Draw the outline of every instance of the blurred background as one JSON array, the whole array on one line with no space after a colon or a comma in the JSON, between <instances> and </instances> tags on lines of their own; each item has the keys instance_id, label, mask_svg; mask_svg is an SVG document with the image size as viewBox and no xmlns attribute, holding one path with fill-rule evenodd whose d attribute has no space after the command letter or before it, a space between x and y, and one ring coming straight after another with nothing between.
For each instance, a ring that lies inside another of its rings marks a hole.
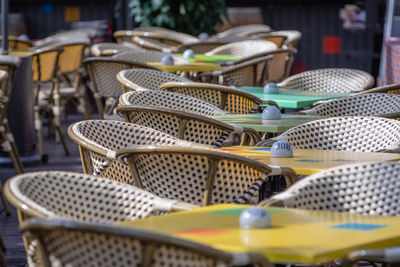
<instances>
[{"instance_id":1,"label":"blurred background","mask_svg":"<svg viewBox=\"0 0 400 267\"><path fill-rule=\"evenodd\" d=\"M216 0L209 1L181 0L73 0L66 1L56 0L11 0L10 5L9 26L11 35L18 35L25 34L31 39L39 39L63 30L88 27L97 29L96 42L111 41L113 32L122 29L132 29L140 25L144 26L150 24L174 29L195 35L199 35L199 29L211 35L216 31L224 30L230 27L244 24L265 23L275 30L284 29L291 29L300 31L303 36L299 44L292 72L296 73L310 69L330 67L343 67L354 68L366 71L377 77L379 70L385 23L386 8L390 1L378 0L350 1L296 0L228 0L224 1ZM211 25L217 21L218 25Z\"/></svg>"}]
</instances>

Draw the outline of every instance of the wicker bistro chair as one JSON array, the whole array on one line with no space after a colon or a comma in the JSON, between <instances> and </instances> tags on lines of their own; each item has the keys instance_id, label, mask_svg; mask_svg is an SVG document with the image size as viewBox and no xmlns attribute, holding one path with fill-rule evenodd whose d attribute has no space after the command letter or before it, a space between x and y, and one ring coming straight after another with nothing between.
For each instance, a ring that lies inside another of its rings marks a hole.
<instances>
[{"instance_id":1,"label":"wicker bistro chair","mask_svg":"<svg viewBox=\"0 0 400 267\"><path fill-rule=\"evenodd\" d=\"M68 130L68 134L73 141L78 144L80 153L83 170L86 174L100 175L116 181L127 183L131 183L135 182L132 178L128 167L115 160L115 155L116 151L129 146L136 145L148 145L153 144L190 146L195 144L181 140L156 130L142 126L120 121L104 120L88 120L75 123L70 126Z\"/></svg>"},{"instance_id":2,"label":"wicker bistro chair","mask_svg":"<svg viewBox=\"0 0 400 267\"><path fill-rule=\"evenodd\" d=\"M95 44L90 47L90 51L93 55L97 57L110 56L116 55L116 54L124 52L134 52L141 49L137 48L131 47L125 45L114 43L97 43L99 44Z\"/></svg>"},{"instance_id":3,"label":"wicker bistro chair","mask_svg":"<svg viewBox=\"0 0 400 267\"><path fill-rule=\"evenodd\" d=\"M199 76L203 81L208 82L217 83L222 85L235 86L263 86L265 78L267 75L268 66L268 62L273 59L272 55L258 57L238 64L237 64L218 70L210 72L202 72Z\"/></svg>"},{"instance_id":4,"label":"wicker bistro chair","mask_svg":"<svg viewBox=\"0 0 400 267\"><path fill-rule=\"evenodd\" d=\"M147 146L135 146L119 150L116 154L117 159L130 167L136 185L150 192L154 192L161 197L168 196L178 200L204 206L219 203L242 203L257 202L258 190L269 175L284 175L289 186L297 180L297 176L292 169L286 168L272 167L252 159L234 154L205 147L189 147L149 145Z\"/></svg>"},{"instance_id":5,"label":"wicker bistro chair","mask_svg":"<svg viewBox=\"0 0 400 267\"><path fill-rule=\"evenodd\" d=\"M293 48L280 48L275 50L267 52L259 53L248 57L242 58L238 60L226 62L222 65L227 66L234 65L240 63L253 59L266 56L273 56L273 58L268 61L266 72L262 84L263 85L268 82L276 82L274 83L280 82L285 79L289 76L294 58L294 54L298 52Z\"/></svg>"},{"instance_id":6,"label":"wicker bistro chair","mask_svg":"<svg viewBox=\"0 0 400 267\"><path fill-rule=\"evenodd\" d=\"M345 68L328 68L324 69L319 69L307 71L291 76L278 84L279 87L291 89L299 89L313 91L340 92L344 93L359 92L370 88L374 83L374 78L369 74L363 71Z\"/></svg>"},{"instance_id":7,"label":"wicker bistro chair","mask_svg":"<svg viewBox=\"0 0 400 267\"><path fill-rule=\"evenodd\" d=\"M137 50L118 53L117 54L113 56L113 58L129 60L131 60L135 62L140 62L144 63L151 62L161 62L163 56L168 55L168 54L156 51L150 51L142 49L137 49ZM175 65L176 64L188 64L189 62L188 60L182 57L175 55L171 55L174 60Z\"/></svg>"},{"instance_id":8,"label":"wicker bistro chair","mask_svg":"<svg viewBox=\"0 0 400 267\"><path fill-rule=\"evenodd\" d=\"M153 39L161 43L162 43L174 46L180 46L180 44L197 42L198 38L190 35L175 31L164 29L137 31L136 29L132 31L126 30L117 31L113 34L118 43L128 42L132 42L132 37L139 36L144 37L149 39Z\"/></svg>"},{"instance_id":9,"label":"wicker bistro chair","mask_svg":"<svg viewBox=\"0 0 400 267\"><path fill-rule=\"evenodd\" d=\"M271 27L267 25L263 24L247 24L249 25L244 25L233 27L229 29L219 33L214 36L215 39L221 38L233 35L236 35L244 37L245 36L249 36L258 33L270 32L271 31Z\"/></svg>"},{"instance_id":10,"label":"wicker bistro chair","mask_svg":"<svg viewBox=\"0 0 400 267\"><path fill-rule=\"evenodd\" d=\"M61 130L60 119L60 95L57 76L59 57L62 52L62 48L52 48L40 50L36 50L32 55L33 59L32 70L33 68L33 80L35 85L34 92L34 105L35 127L37 134L39 147L39 151L43 161L46 162L48 158L47 154L45 154L42 133L42 122L40 114L41 111L45 111L49 113L51 118L53 118L53 124L55 128L57 136L58 136L64 148L66 156L70 154ZM50 88L47 89L46 85L50 83ZM42 91L46 91L43 95Z\"/></svg>"},{"instance_id":11,"label":"wicker bistro chair","mask_svg":"<svg viewBox=\"0 0 400 267\"><path fill-rule=\"evenodd\" d=\"M3 151L8 153L15 168L17 173L23 173L23 167L18 154L12 134L8 126L7 117L7 109L8 99L7 88L8 74L6 71L0 70L0 80L1 88L5 88L5 90L0 89L0 118L3 120L0 120L0 142L2 150ZM0 180L0 196L4 210L7 215L12 214L3 193L2 184ZM0 237L0 245L2 244L1 235ZM0 253L0 262L2 256Z\"/></svg>"},{"instance_id":12,"label":"wicker bistro chair","mask_svg":"<svg viewBox=\"0 0 400 267\"><path fill-rule=\"evenodd\" d=\"M298 43L300 40L302 36L301 32L300 32L296 30L280 30L278 31L273 31L266 33L259 33L252 35L259 38L263 38L263 39L277 36L278 37L285 37L283 48L285 46L289 48L296 48Z\"/></svg>"},{"instance_id":13,"label":"wicker bistro chair","mask_svg":"<svg viewBox=\"0 0 400 267\"><path fill-rule=\"evenodd\" d=\"M280 193L260 203L260 205L269 205L303 209L318 210L325 210L384 216L400 216L400 207L398 204L400 200L400 181L398 178L400 174L400 162L368 162L366 163L349 164L329 169L309 176L301 180L291 187Z\"/></svg>"},{"instance_id":14,"label":"wicker bistro chair","mask_svg":"<svg viewBox=\"0 0 400 267\"><path fill-rule=\"evenodd\" d=\"M117 59L105 57L97 57L93 58L86 58L83 62L89 74L96 103L101 119L104 119L108 115L112 115L115 107L118 103L117 99L123 92L121 86L116 77L117 73L122 70L136 68L141 68L156 69L148 65L138 62L134 62L129 60ZM102 98L106 98L105 106L103 105Z\"/></svg>"},{"instance_id":15,"label":"wicker bistro chair","mask_svg":"<svg viewBox=\"0 0 400 267\"><path fill-rule=\"evenodd\" d=\"M90 44L89 42L75 41L70 41L66 42L58 42L48 47L51 48L62 48L63 50L59 57L58 68L58 78L59 94L64 103L63 107L67 101L72 102L77 108L77 110L84 114L85 119L90 119L90 106L87 94L86 93L85 88L81 87L82 76L85 75L85 71L82 65L85 50Z\"/></svg>"},{"instance_id":16,"label":"wicker bistro chair","mask_svg":"<svg viewBox=\"0 0 400 267\"><path fill-rule=\"evenodd\" d=\"M146 36L134 36L132 39L133 42L137 47L148 50L158 51L166 53L175 53L178 51L178 47L171 45L169 45L155 39L149 38Z\"/></svg>"},{"instance_id":17,"label":"wicker bistro chair","mask_svg":"<svg viewBox=\"0 0 400 267\"><path fill-rule=\"evenodd\" d=\"M117 113L128 122L152 128L163 132L183 140L206 145L217 147L229 145L247 144L251 143L256 144L261 138L255 130L250 128L234 126L215 120L211 118L177 109L173 109L162 107L130 105L117 108ZM244 134L243 140L240 141L242 134Z\"/></svg>"},{"instance_id":18,"label":"wicker bistro chair","mask_svg":"<svg viewBox=\"0 0 400 267\"><path fill-rule=\"evenodd\" d=\"M110 223L126 220L133 220L147 217L152 215L156 215L159 211L168 212L193 208L193 205L172 200L160 198L150 193L133 186L108 179L85 174L60 171L46 171L40 172L27 173L22 175L18 175L8 180L5 186L6 195L10 202L17 208L19 216L20 223L31 217L54 217L54 216L87 222Z\"/></svg>"},{"instance_id":19,"label":"wicker bistro chair","mask_svg":"<svg viewBox=\"0 0 400 267\"><path fill-rule=\"evenodd\" d=\"M249 40L245 41L235 42L220 46L209 52L205 55L214 55L223 54L232 55L240 57L244 57L244 58L256 55L262 53L269 52L277 49L278 47L273 42L269 42L264 40Z\"/></svg>"},{"instance_id":20,"label":"wicker bistro chair","mask_svg":"<svg viewBox=\"0 0 400 267\"><path fill-rule=\"evenodd\" d=\"M47 46L56 42L75 40L87 41L91 42L91 40L95 37L96 33L96 30L90 29L78 29L74 30L71 30L62 32L52 35L40 40L33 42L34 47L30 48L35 50Z\"/></svg>"},{"instance_id":21,"label":"wicker bistro chair","mask_svg":"<svg viewBox=\"0 0 400 267\"><path fill-rule=\"evenodd\" d=\"M274 138L262 141L257 145L266 146L272 145L276 140L286 140L290 142L294 148L305 149L337 150L342 151L374 152L378 152L382 151L387 152L394 152L398 151L400 144L400 122L396 120L376 117L338 117L334 118L317 120L300 125L289 130Z\"/></svg>"},{"instance_id":22,"label":"wicker bistro chair","mask_svg":"<svg viewBox=\"0 0 400 267\"><path fill-rule=\"evenodd\" d=\"M8 36L8 48L11 50L27 50L33 46L33 45L30 41L24 40L19 39L17 36ZM0 40L1 42L2 38L0 35Z\"/></svg>"},{"instance_id":23,"label":"wicker bistro chair","mask_svg":"<svg viewBox=\"0 0 400 267\"><path fill-rule=\"evenodd\" d=\"M400 164L397 162L369 162L367 163L361 163L345 165L329 169L307 177L301 180L287 190L272 197L260 203L261 206L275 206L304 209L317 210L326 210L369 215L390 216L400 216L400 209L398 204L400 200L400 181L398 178L400 174ZM400 247L393 247L379 250L371 250L355 251L350 253L347 260L351 263L362 261L393 263L399 263L399 257ZM354 266L350 264L346 266Z\"/></svg>"},{"instance_id":24,"label":"wicker bistro chair","mask_svg":"<svg viewBox=\"0 0 400 267\"><path fill-rule=\"evenodd\" d=\"M224 41L217 41L207 40L203 40L205 41L200 41L182 44L178 49L177 53L183 53L185 50L190 49L191 49L196 53L204 54L213 50L216 48L226 44L228 43Z\"/></svg>"},{"instance_id":25,"label":"wicker bistro chair","mask_svg":"<svg viewBox=\"0 0 400 267\"><path fill-rule=\"evenodd\" d=\"M122 84L122 88L124 92L145 90L159 90L161 85L167 82L192 82L188 79L175 74L158 70L134 69L120 71L117 75L117 80Z\"/></svg>"},{"instance_id":26,"label":"wicker bistro chair","mask_svg":"<svg viewBox=\"0 0 400 267\"><path fill-rule=\"evenodd\" d=\"M232 266L252 264L265 267L271 266L268 260L260 254L244 253L230 253L221 251L205 245L159 233L112 225L106 225L76 222L68 220L52 219L33 219L20 227L24 235L38 240L45 263L43 266L103 266L108 267L119 266Z\"/></svg>"},{"instance_id":27,"label":"wicker bistro chair","mask_svg":"<svg viewBox=\"0 0 400 267\"><path fill-rule=\"evenodd\" d=\"M235 114L246 114L258 110L260 104L266 103L263 100L246 92L231 87L206 83L181 83L169 82L161 85L160 90L174 92L191 96L200 99L220 108L221 109L227 112Z\"/></svg>"},{"instance_id":28,"label":"wicker bistro chair","mask_svg":"<svg viewBox=\"0 0 400 267\"><path fill-rule=\"evenodd\" d=\"M371 116L391 118L400 118L400 95L371 93L369 94L361 94L330 100L311 109L302 111L301 112L309 115L326 116L334 117L343 116Z\"/></svg>"},{"instance_id":29,"label":"wicker bistro chair","mask_svg":"<svg viewBox=\"0 0 400 267\"><path fill-rule=\"evenodd\" d=\"M177 93L160 91L147 90L145 91L134 91L125 93L121 95L119 103L121 107L122 106L135 105L162 108L162 107L170 109L178 110L199 115L205 116L224 115L228 113L211 104L194 97L189 96Z\"/></svg>"},{"instance_id":30,"label":"wicker bistro chair","mask_svg":"<svg viewBox=\"0 0 400 267\"><path fill-rule=\"evenodd\" d=\"M277 34L273 32L269 32L267 33L260 33L253 35L258 38L259 38L272 42L276 44L278 48L282 48L284 46L287 39L287 36L282 34Z\"/></svg>"},{"instance_id":31,"label":"wicker bistro chair","mask_svg":"<svg viewBox=\"0 0 400 267\"><path fill-rule=\"evenodd\" d=\"M11 203L17 208L20 225L30 218L56 217L75 220L76 221L109 224L125 220L134 220L158 214L158 212L167 212L190 209L196 206L188 203L181 203L175 200L163 199L136 187L107 179L84 174L69 172L48 171L30 173L16 176L8 180L6 184L6 194ZM37 244L28 238L24 239L29 265L37 266L40 259L37 255Z\"/></svg>"},{"instance_id":32,"label":"wicker bistro chair","mask_svg":"<svg viewBox=\"0 0 400 267\"><path fill-rule=\"evenodd\" d=\"M14 74L16 70L20 64L20 59L16 57L7 55L1 55L0 58L0 124L1 144L3 151L7 152L10 157L14 167L17 173L23 173L24 170L23 165L20 159L18 150L10 127L8 121L8 107L14 78ZM8 206L5 208L7 213L11 212L7 208ZM8 203L2 203L6 205Z\"/></svg>"}]
</instances>

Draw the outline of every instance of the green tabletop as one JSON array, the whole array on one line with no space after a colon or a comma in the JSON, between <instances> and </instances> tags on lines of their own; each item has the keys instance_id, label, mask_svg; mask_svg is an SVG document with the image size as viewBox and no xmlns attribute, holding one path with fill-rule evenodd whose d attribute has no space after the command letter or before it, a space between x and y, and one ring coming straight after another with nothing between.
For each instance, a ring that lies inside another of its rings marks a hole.
<instances>
[{"instance_id":1,"label":"green tabletop","mask_svg":"<svg viewBox=\"0 0 400 267\"><path fill-rule=\"evenodd\" d=\"M321 92L308 91L304 90L284 89L279 89L279 94L265 94L263 91L263 87L237 87L239 89L252 94L264 100L271 100L275 102L279 107L284 108L297 108L312 107L313 103L319 101L348 96L352 94L348 93Z\"/></svg>"},{"instance_id":2,"label":"green tabletop","mask_svg":"<svg viewBox=\"0 0 400 267\"><path fill-rule=\"evenodd\" d=\"M283 114L281 116L281 120L262 120L262 114L234 114L230 115L225 115L213 116L213 118L217 120L231 125L243 127L251 128L259 132L280 133L301 124L320 119L329 118L329 117L318 116L312 115L305 115Z\"/></svg>"},{"instance_id":3,"label":"green tabletop","mask_svg":"<svg viewBox=\"0 0 400 267\"><path fill-rule=\"evenodd\" d=\"M212 55L208 56L204 54L195 54L195 58L190 61L192 61L196 62L213 63L217 63L233 61L241 59L240 57L232 55ZM180 54L181 56L183 55L181 54Z\"/></svg>"}]
</instances>

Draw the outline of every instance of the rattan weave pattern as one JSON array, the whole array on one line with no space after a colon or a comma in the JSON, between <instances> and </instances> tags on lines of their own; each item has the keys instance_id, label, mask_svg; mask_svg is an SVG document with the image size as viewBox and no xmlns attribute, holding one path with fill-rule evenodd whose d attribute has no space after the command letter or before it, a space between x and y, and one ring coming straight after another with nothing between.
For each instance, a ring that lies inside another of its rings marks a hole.
<instances>
[{"instance_id":1,"label":"rattan weave pattern","mask_svg":"<svg viewBox=\"0 0 400 267\"><path fill-rule=\"evenodd\" d=\"M87 233L73 233L65 231L57 231L45 236L43 241L50 253L52 266L82 266L140 266L144 260L145 256L140 253L144 248L147 242L142 242L134 238L115 236L98 233L99 234ZM187 266L200 267L215 266L214 260L210 257L203 256L199 253L178 249L173 246L163 245L155 245L155 254L152 258L151 266Z\"/></svg>"},{"instance_id":2,"label":"rattan weave pattern","mask_svg":"<svg viewBox=\"0 0 400 267\"><path fill-rule=\"evenodd\" d=\"M271 27L267 25L263 24L248 24L246 25L242 25L234 27L219 33L215 36L215 39L228 36L248 36L257 33L263 32L267 32L271 31Z\"/></svg>"},{"instance_id":3,"label":"rattan weave pattern","mask_svg":"<svg viewBox=\"0 0 400 267\"><path fill-rule=\"evenodd\" d=\"M157 107L163 107L187 112L205 116L223 115L227 113L226 112L213 105L209 103L196 98L181 94L177 93L170 92L147 90L149 91L138 91L128 92L121 95L120 100L120 106L131 105L135 105Z\"/></svg>"},{"instance_id":4,"label":"rattan weave pattern","mask_svg":"<svg viewBox=\"0 0 400 267\"><path fill-rule=\"evenodd\" d=\"M400 181L398 178L400 174L400 164L397 162L370 162L366 163L351 164L329 169L310 176L301 180L285 191L273 197L265 202L271 204L276 203L279 205L294 208L318 210L328 210L372 215L391 216L400 216Z\"/></svg>"},{"instance_id":5,"label":"rattan weave pattern","mask_svg":"<svg viewBox=\"0 0 400 267\"><path fill-rule=\"evenodd\" d=\"M252 95L234 88L230 87L212 84L204 83L174 83L172 82L164 84L159 88L163 91L169 91L187 95L200 99L220 108L221 109L234 114L246 114L253 110L257 109L259 104L263 104L262 100Z\"/></svg>"},{"instance_id":6,"label":"rattan weave pattern","mask_svg":"<svg viewBox=\"0 0 400 267\"><path fill-rule=\"evenodd\" d=\"M12 199L17 200L13 203L18 207L25 205L30 209L22 209L21 212L36 217L40 214L40 217L52 217L57 216L87 222L93 222L112 223L124 220L133 220L154 215L159 211L171 211L166 208L171 207L174 201L166 199L162 199L152 194L131 185L121 183L107 179L79 173L50 171L52 172L41 172L29 173L17 176L10 180L7 186L9 190L8 195L12 195Z\"/></svg>"},{"instance_id":7,"label":"rattan weave pattern","mask_svg":"<svg viewBox=\"0 0 400 267\"><path fill-rule=\"evenodd\" d=\"M123 148L135 145L153 144L174 145L189 145L189 143L153 129L130 123L116 121L89 120L78 122L71 125L68 132L71 138L83 149L89 151L89 155L90 159L86 158L81 154L82 164L86 161L90 162L90 166L85 169L85 173L90 174L100 166L106 162L111 161L110 164L100 175L110 179L126 183L133 183L133 179L127 166L126 166L106 156L112 153Z\"/></svg>"},{"instance_id":8,"label":"rattan weave pattern","mask_svg":"<svg viewBox=\"0 0 400 267\"><path fill-rule=\"evenodd\" d=\"M120 59L131 60L135 62L140 62L144 63L151 62L161 62L162 58L167 55L169 55L169 54L156 51L150 51L142 49L138 49L136 50L118 53L112 57L115 58ZM190 62L189 61L182 57L175 55L171 55L174 60L174 64L187 64Z\"/></svg>"},{"instance_id":9,"label":"rattan weave pattern","mask_svg":"<svg viewBox=\"0 0 400 267\"><path fill-rule=\"evenodd\" d=\"M287 47L292 48L296 48L297 44L302 37L302 33L296 30L279 30L277 31L271 31L269 34L273 35L281 35L286 36L286 39L284 43ZM268 33L266 34L267 35L268 35Z\"/></svg>"},{"instance_id":10,"label":"rattan weave pattern","mask_svg":"<svg viewBox=\"0 0 400 267\"><path fill-rule=\"evenodd\" d=\"M303 124L293 128L283 133L273 140L288 140L295 148L304 149L311 149L334 150L368 152L373 152L385 149L394 149L400 147L400 122L396 120L376 117L335 117L337 118L323 119L314 121Z\"/></svg>"},{"instance_id":11,"label":"rattan weave pattern","mask_svg":"<svg viewBox=\"0 0 400 267\"><path fill-rule=\"evenodd\" d=\"M363 71L345 68L327 68L323 69L319 69L307 71L291 76L278 84L279 87L291 89L299 89L313 91L338 92L346 93L363 91L370 88L374 83L374 78L368 73Z\"/></svg>"},{"instance_id":12,"label":"rattan weave pattern","mask_svg":"<svg viewBox=\"0 0 400 267\"><path fill-rule=\"evenodd\" d=\"M264 53L260 54L249 57L250 59L230 66L222 69L211 72L203 72L199 76L207 81L213 81L222 85L235 86L262 86L264 85L267 74L268 65L269 61L273 59L273 56L271 55L264 56Z\"/></svg>"},{"instance_id":13,"label":"rattan weave pattern","mask_svg":"<svg viewBox=\"0 0 400 267\"><path fill-rule=\"evenodd\" d=\"M162 71L153 70L135 69L130 70L125 70L118 73L117 79L119 80L123 87L124 92L139 90L147 89L154 90L159 90L161 84L168 82L192 82L188 79L175 74Z\"/></svg>"},{"instance_id":14,"label":"rattan weave pattern","mask_svg":"<svg viewBox=\"0 0 400 267\"><path fill-rule=\"evenodd\" d=\"M185 151L175 152L181 148L178 147L166 149L154 147L148 148L133 147L130 152L122 151L122 158L117 155L118 159L123 161L132 162L142 185L143 189L155 193L161 197L168 196L177 200L199 205L204 205L233 202L238 201L244 195L248 194L252 186L257 183L264 181L271 170L267 165L261 167L256 164L249 163L245 157L238 157L234 158L224 152L203 148L192 148ZM205 193L211 194L209 200L205 200ZM210 191L207 191L208 182L212 182ZM257 199L257 190L250 195ZM251 201L248 198L244 201Z\"/></svg>"},{"instance_id":15,"label":"rattan weave pattern","mask_svg":"<svg viewBox=\"0 0 400 267\"><path fill-rule=\"evenodd\" d=\"M244 41L231 43L224 45L218 47L206 53L206 55L216 55L221 54L232 55L240 57L249 57L261 53L263 53L278 49L275 43L263 40L250 40L248 41Z\"/></svg>"},{"instance_id":16,"label":"rattan weave pattern","mask_svg":"<svg viewBox=\"0 0 400 267\"><path fill-rule=\"evenodd\" d=\"M99 43L91 46L90 50L93 55L97 57L104 56L108 55L108 56L124 52L133 52L137 50L139 50L139 48L135 48L115 43Z\"/></svg>"},{"instance_id":17,"label":"rattan weave pattern","mask_svg":"<svg viewBox=\"0 0 400 267\"><path fill-rule=\"evenodd\" d=\"M122 90L121 85L116 78L116 76L121 70L137 68L143 68L145 65L137 65L136 63L119 59L102 58L98 57L99 58L89 58L84 61L88 69L91 80L94 85L94 91L102 96L114 97L118 97L122 94Z\"/></svg>"},{"instance_id":18,"label":"rattan weave pattern","mask_svg":"<svg viewBox=\"0 0 400 267\"><path fill-rule=\"evenodd\" d=\"M190 241L153 232L124 227L77 222L57 219L33 219L21 226L24 236L32 236L40 242L42 254L51 266L103 266L107 267L116 266L153 266L157 267L166 266L209 267L218 267L234 266L253 263L257 266L271 267L268 260L261 255L245 253L241 254L228 253Z\"/></svg>"},{"instance_id":19,"label":"rattan weave pattern","mask_svg":"<svg viewBox=\"0 0 400 267\"><path fill-rule=\"evenodd\" d=\"M210 119L206 117L197 115L183 111L178 111L173 109L138 106L125 106L117 109L118 114L124 117L128 122L152 128L165 133L184 140L200 144L210 145L214 145L221 136L227 136L234 132L234 128L226 124L226 125Z\"/></svg>"},{"instance_id":20,"label":"rattan weave pattern","mask_svg":"<svg viewBox=\"0 0 400 267\"><path fill-rule=\"evenodd\" d=\"M227 42L211 41L205 40L207 41L201 41L189 43L184 44L179 47L178 51L179 53L183 53L185 50L190 49L194 51L196 53L204 54L211 51L216 48L220 46L225 44Z\"/></svg>"},{"instance_id":21,"label":"rattan weave pattern","mask_svg":"<svg viewBox=\"0 0 400 267\"><path fill-rule=\"evenodd\" d=\"M388 114L398 113L399 115L396 117L400 117L400 95L391 94L375 93L369 94L363 94L340 98L329 101L308 110L307 110L301 112L312 115L329 116L378 116Z\"/></svg>"}]
</instances>

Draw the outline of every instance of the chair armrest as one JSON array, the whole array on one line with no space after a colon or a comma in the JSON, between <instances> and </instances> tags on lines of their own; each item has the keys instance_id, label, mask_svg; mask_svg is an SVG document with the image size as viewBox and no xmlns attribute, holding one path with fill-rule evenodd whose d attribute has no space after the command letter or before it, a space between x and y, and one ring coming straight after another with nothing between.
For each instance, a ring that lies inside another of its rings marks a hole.
<instances>
[{"instance_id":1,"label":"chair armrest","mask_svg":"<svg viewBox=\"0 0 400 267\"><path fill-rule=\"evenodd\" d=\"M382 263L400 263L400 246L396 246L398 247L393 247L384 249L366 250L355 251L349 254L347 258L347 260L351 263L353 263L359 261L384 262Z\"/></svg>"}]
</instances>

